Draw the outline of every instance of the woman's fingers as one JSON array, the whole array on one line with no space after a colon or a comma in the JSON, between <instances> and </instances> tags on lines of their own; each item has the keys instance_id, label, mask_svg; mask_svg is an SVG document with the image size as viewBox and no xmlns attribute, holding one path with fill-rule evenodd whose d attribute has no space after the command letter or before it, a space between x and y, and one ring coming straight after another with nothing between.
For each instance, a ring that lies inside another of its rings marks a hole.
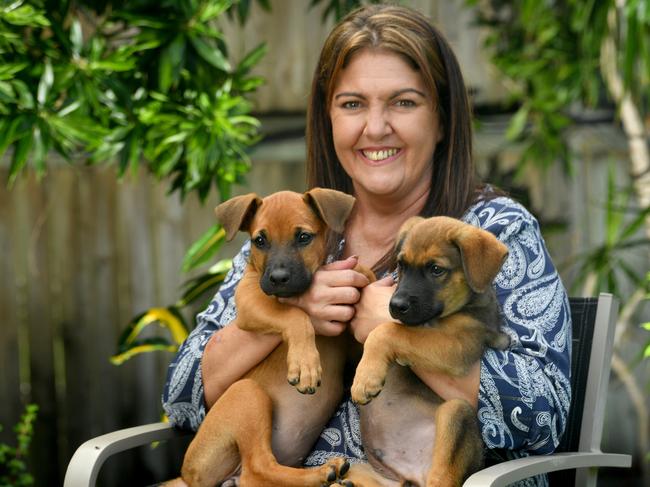
<instances>
[{"instance_id":1,"label":"woman's fingers","mask_svg":"<svg viewBox=\"0 0 650 487\"><path fill-rule=\"evenodd\" d=\"M353 256L346 259L333 262L323 266L314 273L311 286L306 292L299 296L287 298L278 298L281 303L297 306L306 312L310 317L317 334L331 336L340 334L354 316L355 312L354 306L361 298L360 290L369 284L368 277L352 269L358 264L358 258Z\"/></svg>"},{"instance_id":2,"label":"woman's fingers","mask_svg":"<svg viewBox=\"0 0 650 487\"><path fill-rule=\"evenodd\" d=\"M353 269L357 265L358 261L358 256L351 256L342 260L334 261L328 264L323 265L320 270L336 270Z\"/></svg>"}]
</instances>

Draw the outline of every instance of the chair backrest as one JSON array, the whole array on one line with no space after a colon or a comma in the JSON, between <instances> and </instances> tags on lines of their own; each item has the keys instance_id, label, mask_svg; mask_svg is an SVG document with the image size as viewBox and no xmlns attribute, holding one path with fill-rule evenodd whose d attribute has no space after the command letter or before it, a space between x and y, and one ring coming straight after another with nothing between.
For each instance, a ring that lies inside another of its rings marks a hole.
<instances>
[{"instance_id":1,"label":"chair backrest","mask_svg":"<svg viewBox=\"0 0 650 487\"><path fill-rule=\"evenodd\" d=\"M569 298L572 322L572 355L571 374L572 400L566 430L556 452L600 451L608 384L610 375L613 339L618 311L618 300L610 294L601 293L598 298ZM575 472L565 471L550 475L551 485L574 485Z\"/></svg>"}]
</instances>

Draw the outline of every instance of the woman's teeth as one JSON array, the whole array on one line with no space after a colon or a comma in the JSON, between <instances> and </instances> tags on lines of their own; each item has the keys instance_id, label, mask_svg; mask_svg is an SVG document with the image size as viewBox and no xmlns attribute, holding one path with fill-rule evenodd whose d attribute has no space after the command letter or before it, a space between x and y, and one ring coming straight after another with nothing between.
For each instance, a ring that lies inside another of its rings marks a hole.
<instances>
[{"instance_id":1,"label":"woman's teeth","mask_svg":"<svg viewBox=\"0 0 650 487\"><path fill-rule=\"evenodd\" d=\"M394 148L390 149L375 151L362 151L363 155L367 158L371 160L376 161L383 160L393 156L398 153L398 149Z\"/></svg>"}]
</instances>

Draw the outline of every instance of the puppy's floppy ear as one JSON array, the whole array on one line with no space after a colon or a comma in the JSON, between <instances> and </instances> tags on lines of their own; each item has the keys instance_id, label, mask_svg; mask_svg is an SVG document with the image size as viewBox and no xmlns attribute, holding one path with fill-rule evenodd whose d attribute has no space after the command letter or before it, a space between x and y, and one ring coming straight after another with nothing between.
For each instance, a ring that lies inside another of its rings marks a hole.
<instances>
[{"instance_id":1,"label":"puppy's floppy ear","mask_svg":"<svg viewBox=\"0 0 650 487\"><path fill-rule=\"evenodd\" d=\"M336 190L320 188L314 188L304 194L305 201L328 226L337 233L343 233L345 227L345 223L349 216L355 202L355 198L348 194Z\"/></svg>"},{"instance_id":2,"label":"puppy's floppy ear","mask_svg":"<svg viewBox=\"0 0 650 487\"><path fill-rule=\"evenodd\" d=\"M214 210L218 221L222 224L226 232L226 238L229 242L239 230L248 231L252 219L263 200L253 193L250 193L245 195L234 197L218 205Z\"/></svg>"},{"instance_id":3,"label":"puppy's floppy ear","mask_svg":"<svg viewBox=\"0 0 650 487\"><path fill-rule=\"evenodd\" d=\"M465 224L452 239L453 243L459 248L466 278L469 285L473 291L481 293L486 291L494 280L508 254L508 248L491 233L485 230Z\"/></svg>"},{"instance_id":4,"label":"puppy's floppy ear","mask_svg":"<svg viewBox=\"0 0 650 487\"><path fill-rule=\"evenodd\" d=\"M401 250L402 246L407 235L414 225L424 220L424 218L419 216L415 216L409 218L404 222L400 228L396 239L395 252L397 255Z\"/></svg>"}]
</instances>

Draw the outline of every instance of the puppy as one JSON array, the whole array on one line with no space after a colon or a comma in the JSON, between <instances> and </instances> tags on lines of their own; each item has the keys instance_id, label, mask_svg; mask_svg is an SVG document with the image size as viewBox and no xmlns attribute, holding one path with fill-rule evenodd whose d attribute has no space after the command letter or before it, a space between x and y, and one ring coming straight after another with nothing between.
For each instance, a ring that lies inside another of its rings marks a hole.
<instances>
[{"instance_id":1,"label":"puppy","mask_svg":"<svg viewBox=\"0 0 650 487\"><path fill-rule=\"evenodd\" d=\"M499 331L500 315L492 283L507 255L507 248L490 233L455 219L444 217L423 218L415 217L405 222L398 235L396 252L400 279L389 305L391 316L397 321L380 325L368 335L351 389L352 399L360 405L362 439L370 464L352 467L341 485L368 486L460 486L469 475L481 467L483 447L475 411L465 400L443 401L412 372L409 367L461 377L480 359L486 346L505 350L509 344L509 336Z\"/></svg>"},{"instance_id":2,"label":"puppy","mask_svg":"<svg viewBox=\"0 0 650 487\"><path fill-rule=\"evenodd\" d=\"M355 201L353 197L337 191L317 188L303 194L285 191L273 194L261 200L255 193L233 198L216 207L216 214L230 240L240 230L248 232L251 238L251 258L234 294L237 311L236 325L245 330L281 335L283 342L266 359L238 381L231 385L212 407L187 450L182 469L182 479L191 486L213 486L235 475L243 487L274 486L301 487L329 485L344 475L349 466L343 458L336 458L317 468L293 468L285 465L299 466L342 399L345 337L323 337L315 335L309 316L299 308L280 303L276 298L300 295L309 288L313 274L325 261L327 249L326 240L329 229L340 234Z\"/></svg>"}]
</instances>

